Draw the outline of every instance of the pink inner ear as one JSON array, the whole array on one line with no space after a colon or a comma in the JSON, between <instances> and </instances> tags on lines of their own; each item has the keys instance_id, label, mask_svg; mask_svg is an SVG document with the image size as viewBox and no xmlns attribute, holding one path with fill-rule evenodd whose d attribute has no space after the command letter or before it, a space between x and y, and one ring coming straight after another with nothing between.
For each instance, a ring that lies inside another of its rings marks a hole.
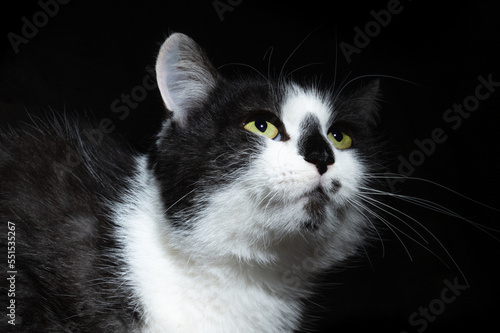
<instances>
[{"instance_id":1,"label":"pink inner ear","mask_svg":"<svg viewBox=\"0 0 500 333\"><path fill-rule=\"evenodd\" d=\"M183 123L186 117L186 113L189 108L197 105L205 99L210 91L215 85L216 72L207 57L198 45L191 38L182 34L176 33L167 38L161 48L157 60L156 67L158 86L166 108L173 113L173 120Z\"/></svg>"},{"instance_id":2,"label":"pink inner ear","mask_svg":"<svg viewBox=\"0 0 500 333\"><path fill-rule=\"evenodd\" d=\"M179 107L172 96L171 89L173 89L175 82L179 80L177 72L176 64L179 60L178 42L176 36L173 35L167 39L162 46L158 55L156 65L156 73L158 86L163 100L167 109L174 113L174 117L178 116Z\"/></svg>"}]
</instances>

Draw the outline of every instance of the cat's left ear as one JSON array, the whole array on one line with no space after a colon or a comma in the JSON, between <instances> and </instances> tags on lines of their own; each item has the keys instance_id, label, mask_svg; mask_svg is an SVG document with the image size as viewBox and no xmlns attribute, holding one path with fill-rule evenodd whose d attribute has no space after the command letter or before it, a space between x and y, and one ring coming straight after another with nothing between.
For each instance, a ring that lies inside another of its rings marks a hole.
<instances>
[{"instance_id":1,"label":"cat's left ear","mask_svg":"<svg viewBox=\"0 0 500 333\"><path fill-rule=\"evenodd\" d=\"M198 106L207 98L210 91L215 87L217 76L217 72L209 60L205 53L195 41L186 35L179 33L175 33L168 37L160 49L156 64L156 73L158 86L166 108L173 113L173 120L177 122L182 126L185 122L187 116L187 112L192 108Z\"/></svg>"}]
</instances>

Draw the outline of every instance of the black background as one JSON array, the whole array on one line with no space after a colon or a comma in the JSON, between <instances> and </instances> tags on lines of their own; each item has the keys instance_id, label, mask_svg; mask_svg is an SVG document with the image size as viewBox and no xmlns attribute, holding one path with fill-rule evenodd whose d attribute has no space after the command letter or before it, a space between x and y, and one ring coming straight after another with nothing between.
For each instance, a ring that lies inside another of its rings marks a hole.
<instances>
[{"instance_id":1,"label":"black background","mask_svg":"<svg viewBox=\"0 0 500 333\"><path fill-rule=\"evenodd\" d=\"M282 68L301 77L321 77L322 82L331 83L336 78L337 84L364 75L382 75L381 129L388 141L387 171L398 172L400 156L406 159L418 148L414 141L429 139L434 128L441 128L447 136L446 141L435 145L434 151L413 171L412 176L431 180L490 206L500 207L498 162L500 86L455 130L442 118L446 110L474 95L479 75L500 83L500 6L493 1L456 1L451 4L425 1L401 1L399 14L393 14L389 23L373 33L368 43L348 62L339 45L355 45L355 26L363 30L374 18L370 12L385 10L391 1L283 2L279 4L262 1L219 1L232 7L219 16L212 1L129 1L111 2L74 0L59 6L58 12L40 25L27 42L19 45L17 54L8 37L10 32L22 37L23 17L31 22L42 7L35 1L5 5L1 11L2 35L2 55L0 69L0 121L4 124L23 117L25 111L51 108L92 112L98 119L109 118L120 133L140 149L144 149L150 136L157 127L162 108L159 94L152 90L124 120L111 110L111 103L142 83L161 43L170 32L176 31L188 34L204 47L217 67L223 66L222 71L252 71L248 65L263 73L279 74ZM500 305L499 243L470 223L395 200L389 204L417 219L432 235L409 219L404 219L428 240L427 251L405 235L420 241L419 236L402 222L387 214L387 219L402 231L397 236L385 227L380 228L384 240L365 250L369 255L353 262L351 266L329 275L311 307L310 327L322 332L354 332L380 329L384 332L459 332L468 328L496 330ZM395 190L400 194L418 196L449 208L481 225L499 229L500 213L474 203L428 182L408 180L397 184ZM470 285L453 302L446 304L426 327L410 324L409 317L421 307L438 306L446 280L465 285L464 276Z\"/></svg>"}]
</instances>

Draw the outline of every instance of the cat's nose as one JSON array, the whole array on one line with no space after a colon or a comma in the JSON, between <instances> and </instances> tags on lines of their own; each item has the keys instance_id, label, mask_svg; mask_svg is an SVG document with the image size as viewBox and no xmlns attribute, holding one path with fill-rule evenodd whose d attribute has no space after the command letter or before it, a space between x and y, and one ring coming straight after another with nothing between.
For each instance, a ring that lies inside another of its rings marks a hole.
<instances>
[{"instance_id":1,"label":"cat's nose","mask_svg":"<svg viewBox=\"0 0 500 333\"><path fill-rule=\"evenodd\" d=\"M310 163L315 165L320 175L322 175L327 172L328 166L328 165L332 165L334 163L334 159L333 154L331 151L312 151L312 152L304 157L304 161L305 160Z\"/></svg>"},{"instance_id":2,"label":"cat's nose","mask_svg":"<svg viewBox=\"0 0 500 333\"><path fill-rule=\"evenodd\" d=\"M315 165L320 175L322 175L327 172L328 166L333 164L335 160L332 146L328 139L323 135L319 124L319 120L315 117L310 117L303 122L302 127L305 134L303 136L299 142L299 150L305 161Z\"/></svg>"}]
</instances>

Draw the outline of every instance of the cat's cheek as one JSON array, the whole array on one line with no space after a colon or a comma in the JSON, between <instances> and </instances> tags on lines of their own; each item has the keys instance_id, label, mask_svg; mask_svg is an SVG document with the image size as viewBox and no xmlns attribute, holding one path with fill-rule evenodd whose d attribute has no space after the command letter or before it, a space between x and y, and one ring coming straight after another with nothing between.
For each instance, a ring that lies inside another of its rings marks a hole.
<instances>
[{"instance_id":1,"label":"cat's cheek","mask_svg":"<svg viewBox=\"0 0 500 333\"><path fill-rule=\"evenodd\" d=\"M334 195L334 200L338 203L347 203L353 199L358 194L363 183L366 178L366 168L354 151L336 151L335 156L336 160L334 164L328 172L328 176L330 177L331 181L339 184L338 189Z\"/></svg>"}]
</instances>

